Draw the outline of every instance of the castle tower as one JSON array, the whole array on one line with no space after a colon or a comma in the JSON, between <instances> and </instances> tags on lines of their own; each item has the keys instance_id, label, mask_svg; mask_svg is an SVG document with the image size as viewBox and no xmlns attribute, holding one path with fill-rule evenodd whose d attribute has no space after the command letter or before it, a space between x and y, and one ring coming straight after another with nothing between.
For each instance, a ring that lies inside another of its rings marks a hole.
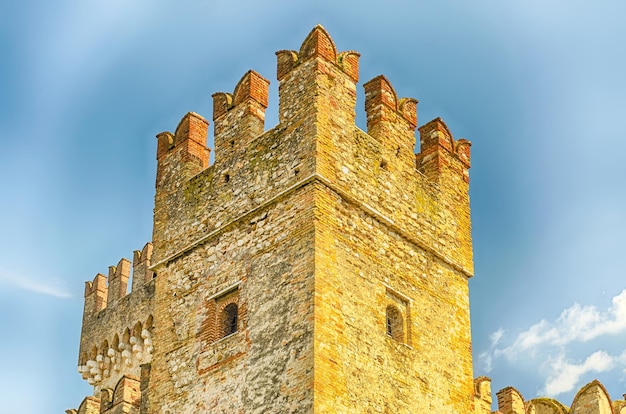
<instances>
[{"instance_id":1,"label":"castle tower","mask_svg":"<svg viewBox=\"0 0 626 414\"><path fill-rule=\"evenodd\" d=\"M277 51L277 77L279 84L279 124L266 132L264 123L269 81L252 70L245 74L231 93L213 94L215 161L211 166L206 142L210 123L194 112L184 116L174 133L158 134L157 171L152 255L149 264L139 265L142 283L132 283L134 291L150 285L151 296L138 305L150 318L151 354L131 361L132 372L119 371L112 380L128 391L113 392L110 383L99 386L101 411L113 413L115 401L122 401L135 412L158 413L214 412L219 413L474 413L468 283L473 271L468 191L469 141L454 139L441 118L419 127L421 150L416 156L417 100L399 97L383 75L364 83L367 133L355 125L359 54L353 51L338 53L331 37L318 25L306 38L298 51ZM129 263L121 264L106 278L100 275L89 286L85 313L90 320L119 306L126 291ZM85 348L120 328L107 326L104 335L89 327ZM90 396L84 401L94 407L96 400Z\"/></svg>"},{"instance_id":2,"label":"castle tower","mask_svg":"<svg viewBox=\"0 0 626 414\"><path fill-rule=\"evenodd\" d=\"M137 250L133 255L133 262L123 258L114 266L109 266L108 277L98 273L93 280L85 283L84 308L79 352L78 371L85 380L94 387L94 396L87 397L77 410L67 410L68 413L88 414L95 413L112 414L138 412L141 402L140 378L146 382L153 349L153 303L155 283L153 271L149 270L153 246L148 242L141 251ZM128 284L132 275L132 281L130 293Z\"/></svg>"}]
</instances>

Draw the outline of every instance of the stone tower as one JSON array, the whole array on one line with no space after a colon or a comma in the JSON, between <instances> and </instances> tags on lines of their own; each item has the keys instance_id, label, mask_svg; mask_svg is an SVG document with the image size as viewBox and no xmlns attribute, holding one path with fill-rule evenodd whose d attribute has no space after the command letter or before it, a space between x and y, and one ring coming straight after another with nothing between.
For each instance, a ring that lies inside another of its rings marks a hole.
<instances>
[{"instance_id":1,"label":"stone tower","mask_svg":"<svg viewBox=\"0 0 626 414\"><path fill-rule=\"evenodd\" d=\"M124 259L105 276L101 275L87 283L79 371L95 388L94 396L84 400L78 413L371 413L474 413L468 282L473 272L468 191L469 142L455 139L439 117L419 127L420 152L415 155L416 99L400 98L383 75L364 83L367 133L354 125L359 53L351 51L338 53L330 36L320 25L311 30L298 51L278 51L279 124L265 132L264 121L269 81L252 70L245 74L231 93L213 94L214 163L209 166L209 150L206 146L209 122L194 112L184 116L174 133L159 133L153 241L135 255L133 264ZM134 267L131 293L126 294L130 268Z\"/></svg>"}]
</instances>

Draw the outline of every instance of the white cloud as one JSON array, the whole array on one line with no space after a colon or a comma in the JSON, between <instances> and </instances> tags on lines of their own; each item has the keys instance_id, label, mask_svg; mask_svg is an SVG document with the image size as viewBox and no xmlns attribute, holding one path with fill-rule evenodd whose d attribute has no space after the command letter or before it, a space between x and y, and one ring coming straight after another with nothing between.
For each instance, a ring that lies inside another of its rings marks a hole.
<instances>
[{"instance_id":1,"label":"white cloud","mask_svg":"<svg viewBox=\"0 0 626 414\"><path fill-rule=\"evenodd\" d=\"M489 335L490 341L490 346L488 351L483 352L478 355L478 359L486 373L492 372L493 365L494 351L497 346L500 342L503 337L505 332L504 329L500 328Z\"/></svg>"},{"instance_id":2,"label":"white cloud","mask_svg":"<svg viewBox=\"0 0 626 414\"><path fill-rule=\"evenodd\" d=\"M589 344L592 340L626 333L626 288L612 298L612 304L604 310L590 304L586 306L576 303L562 311L558 318L552 321L543 319L514 336L507 338L506 332L502 327L491 333L489 347L478 355L478 360L486 374L498 368L498 361L503 358L508 364L521 364L528 369L544 376L544 386L540 393L553 396L569 392L581 386L581 381L586 380L586 374L593 372L605 372L626 367L626 349L620 355L612 355L598 348L593 349L594 343ZM586 354L579 354L583 348L589 350Z\"/></svg>"},{"instance_id":3,"label":"white cloud","mask_svg":"<svg viewBox=\"0 0 626 414\"><path fill-rule=\"evenodd\" d=\"M478 359L483 369L487 374L491 372L493 368L493 355L490 351L486 351L479 354Z\"/></svg>"},{"instance_id":4,"label":"white cloud","mask_svg":"<svg viewBox=\"0 0 626 414\"><path fill-rule=\"evenodd\" d=\"M497 346L504 335L504 330L505 329L501 328L496 331L495 331L490 335L491 347L493 347Z\"/></svg>"},{"instance_id":5,"label":"white cloud","mask_svg":"<svg viewBox=\"0 0 626 414\"><path fill-rule=\"evenodd\" d=\"M604 335L615 335L626 331L626 289L612 299L612 305L605 311L601 311L592 305L582 306L577 303L562 311L560 315L553 323L544 319L519 334L511 346L494 350L494 356L503 355L513 360L521 354L527 352L533 354L537 348L544 345L563 346L573 342L587 342ZM492 344L494 335L501 341L502 336L501 329L492 334Z\"/></svg>"},{"instance_id":6,"label":"white cloud","mask_svg":"<svg viewBox=\"0 0 626 414\"><path fill-rule=\"evenodd\" d=\"M553 372L548 378L545 385L544 394L551 396L555 396L572 390L580 386L579 382L582 376L589 372L604 372L612 369L615 365L617 358L609 355L603 351L596 351L579 364L573 364L566 361L562 355L550 365Z\"/></svg>"},{"instance_id":7,"label":"white cloud","mask_svg":"<svg viewBox=\"0 0 626 414\"><path fill-rule=\"evenodd\" d=\"M49 280L43 281L21 276L0 275L0 284L5 283L12 286L26 290L59 298L68 298L72 296L67 289L57 280Z\"/></svg>"}]
</instances>

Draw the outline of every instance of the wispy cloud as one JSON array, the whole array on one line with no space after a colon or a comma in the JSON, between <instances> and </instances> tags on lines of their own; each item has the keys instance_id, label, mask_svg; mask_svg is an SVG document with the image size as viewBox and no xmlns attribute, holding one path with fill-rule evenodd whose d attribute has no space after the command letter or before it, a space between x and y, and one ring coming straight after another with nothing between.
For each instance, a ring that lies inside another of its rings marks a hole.
<instances>
[{"instance_id":1,"label":"wispy cloud","mask_svg":"<svg viewBox=\"0 0 626 414\"><path fill-rule=\"evenodd\" d=\"M579 385L582 376L589 372L604 372L613 369L618 358L610 355L603 351L597 351L588 356L581 364L570 363L566 361L563 355L560 355L554 362L550 364L553 374L549 376L546 382L544 392L548 395L558 395L572 390Z\"/></svg>"},{"instance_id":2,"label":"wispy cloud","mask_svg":"<svg viewBox=\"0 0 626 414\"><path fill-rule=\"evenodd\" d=\"M498 345L503 337L505 333L504 329L500 328L492 333L490 336L490 345L488 350L483 352L478 355L478 358L484 369L486 373L492 372L493 364L494 353Z\"/></svg>"},{"instance_id":3,"label":"wispy cloud","mask_svg":"<svg viewBox=\"0 0 626 414\"><path fill-rule=\"evenodd\" d=\"M491 346L493 347L497 346L500 342L504 335L504 329L501 328L491 334L490 337Z\"/></svg>"},{"instance_id":4,"label":"wispy cloud","mask_svg":"<svg viewBox=\"0 0 626 414\"><path fill-rule=\"evenodd\" d=\"M4 284L25 290L60 298L68 298L72 296L67 289L63 286L61 282L55 279L46 280L44 281L22 276L16 276L0 274L0 284Z\"/></svg>"},{"instance_id":5,"label":"wispy cloud","mask_svg":"<svg viewBox=\"0 0 626 414\"><path fill-rule=\"evenodd\" d=\"M510 358L514 358L524 352L533 352L542 345L563 346L573 342L587 342L603 335L612 335L626 332L626 289L612 299L612 305L603 312L593 305L583 306L577 303L564 310L554 322L550 322L544 319L519 334L513 344L505 348L493 350L497 354L501 354Z\"/></svg>"},{"instance_id":6,"label":"wispy cloud","mask_svg":"<svg viewBox=\"0 0 626 414\"><path fill-rule=\"evenodd\" d=\"M567 358L571 353L567 346L589 342L600 337L626 333L626 289L612 298L612 304L606 309L602 310L593 305L583 306L577 303L563 310L555 321L542 320L511 338L506 338L506 332L502 327L490 334L490 344L488 349L479 354L478 360L483 370L489 373L501 357L512 363L522 361L526 364L537 357L541 358L541 370L546 373L545 385L542 393L553 396L573 390L579 383L585 374L592 372L606 372L621 366L626 366L626 351L618 356L611 355L603 350L597 350L585 357L577 359Z\"/></svg>"}]
</instances>

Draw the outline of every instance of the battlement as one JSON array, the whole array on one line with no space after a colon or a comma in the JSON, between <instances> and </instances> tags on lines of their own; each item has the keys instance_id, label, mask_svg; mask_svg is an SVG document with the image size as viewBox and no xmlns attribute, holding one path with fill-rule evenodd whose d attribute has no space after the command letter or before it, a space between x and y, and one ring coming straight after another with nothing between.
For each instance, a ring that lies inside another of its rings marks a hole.
<instances>
[{"instance_id":1,"label":"battlement","mask_svg":"<svg viewBox=\"0 0 626 414\"><path fill-rule=\"evenodd\" d=\"M338 52L333 40L322 26L318 25L306 37L299 50L281 50L277 52L277 78L279 82L279 125L264 134L265 112L268 106L269 81L257 72L250 70L244 74L231 93L217 92L212 95L214 128L215 162L221 169L243 164L242 157L249 145L255 138L288 128L293 123L312 117L318 120L318 127L324 127L324 117L328 116L328 121L354 130L356 91L355 86L359 78L359 53L355 51ZM463 139L456 141L441 118L437 118L420 127L421 151L415 156L415 131L418 124L416 98L399 98L390 81L382 74L364 84L367 133L381 144L383 150L399 160L422 172L434 182L448 164L467 179L470 165L470 142ZM191 111L182 118L174 134L165 131L157 135L158 143L157 157L159 164L157 175L157 190L167 191L180 187L180 180L188 180L208 167L210 149L206 147L209 122L197 114ZM178 154L168 161L165 155ZM461 167L457 167L455 162L446 157L459 161Z\"/></svg>"},{"instance_id":2,"label":"battlement","mask_svg":"<svg viewBox=\"0 0 626 414\"><path fill-rule=\"evenodd\" d=\"M208 158L209 154L205 146L208 132L208 121L198 114L193 112L189 112L182 118L177 127L174 134L170 132L163 132L157 135L158 142L157 147L157 160L161 159L166 153L176 150L184 151L192 159L195 154L195 159L201 166L206 167L208 164Z\"/></svg>"},{"instance_id":3,"label":"battlement","mask_svg":"<svg viewBox=\"0 0 626 414\"><path fill-rule=\"evenodd\" d=\"M359 78L359 69L358 62L360 54L354 51L347 51L338 53L334 42L326 30L321 25L317 25L308 35L301 45L299 52L291 50L281 50L276 52L278 61L277 70L277 79L281 81L300 64L314 58L319 57L333 64L349 76L356 83Z\"/></svg>"},{"instance_id":4,"label":"battlement","mask_svg":"<svg viewBox=\"0 0 626 414\"><path fill-rule=\"evenodd\" d=\"M417 124L417 100L412 98L403 98L399 99L394 89L385 76L379 75L363 85L365 90L365 107L367 118L367 133L378 140L388 151L394 153L394 157L401 162L414 165L415 131Z\"/></svg>"},{"instance_id":5,"label":"battlement","mask_svg":"<svg viewBox=\"0 0 626 414\"><path fill-rule=\"evenodd\" d=\"M150 262L153 248L152 243L147 243L141 251L134 251L132 265L129 260L122 258L116 266L110 266L108 270L108 277L100 273L97 274L92 281L85 282L84 300L84 318L89 318L107 307L114 306L118 300L127 295L128 287L128 282L131 277L131 266L132 268L132 286L131 293L137 290L143 285L149 282L154 278L154 274L150 269Z\"/></svg>"},{"instance_id":6,"label":"battlement","mask_svg":"<svg viewBox=\"0 0 626 414\"><path fill-rule=\"evenodd\" d=\"M378 200L374 208L386 216L393 215L394 206L385 204L384 199L417 199L424 213L420 218L424 223L404 231L417 234L417 229L442 228L436 223L443 216L429 214L437 204L449 210L450 216L447 220L456 222L465 242L470 242L468 188L470 160L469 141L463 139L456 141L440 117L420 127L421 152L415 154L418 100L411 98L399 98L390 81L382 74L364 84L367 133L356 127L356 84L359 79L359 53L354 51L338 52L334 42L325 29L318 24L306 37L298 50L281 50L277 52L277 78L279 82L279 124L265 132L265 112L268 106L269 80L251 69L237 82L232 93L220 92L212 94L215 162L209 166L207 140L209 122L193 111L185 115L174 133L166 132L157 135L158 140L154 240L160 241L156 247L154 263L157 267L247 211L257 208L277 194L308 178L340 183L360 201L369 205L372 199ZM467 274L471 273L471 259L467 253L451 252L446 260L459 261ZM425 234L425 239L459 239L451 233L443 237ZM363 189L364 184L373 181L386 184ZM458 207L444 201L449 197L461 201Z\"/></svg>"},{"instance_id":7,"label":"battlement","mask_svg":"<svg viewBox=\"0 0 626 414\"><path fill-rule=\"evenodd\" d=\"M141 383L138 378L128 375L124 375L119 380L113 389L109 388L105 388L100 391L99 397L89 396L85 398L77 410L75 409L66 410L66 414L135 414L140 412L141 402Z\"/></svg>"},{"instance_id":8,"label":"battlement","mask_svg":"<svg viewBox=\"0 0 626 414\"><path fill-rule=\"evenodd\" d=\"M463 177L464 181L469 182L470 154L471 141L463 139L455 140L444 121L440 118L436 118L419 128L421 148L421 152L416 155L417 164L417 168L421 171L428 177L434 180L442 171L446 167L450 168L458 174Z\"/></svg>"},{"instance_id":9,"label":"battlement","mask_svg":"<svg viewBox=\"0 0 626 414\"><path fill-rule=\"evenodd\" d=\"M581 388L577 393L570 407L552 398L542 397L532 399L526 401L518 390L513 387L507 387L497 392L497 399L498 409L495 413L491 411L491 380L485 376L474 379L475 389L475 414L607 414L611 413L618 414L626 414L626 400L616 400L612 401L605 387L597 380L592 381Z\"/></svg>"},{"instance_id":10,"label":"battlement","mask_svg":"<svg viewBox=\"0 0 626 414\"><path fill-rule=\"evenodd\" d=\"M269 81L254 71L250 70L240 79L235 88L233 94L221 92L213 93L213 106L214 138L216 157L216 162L235 159L237 152L246 147L250 140L262 134L264 129L265 111L268 105Z\"/></svg>"}]
</instances>

